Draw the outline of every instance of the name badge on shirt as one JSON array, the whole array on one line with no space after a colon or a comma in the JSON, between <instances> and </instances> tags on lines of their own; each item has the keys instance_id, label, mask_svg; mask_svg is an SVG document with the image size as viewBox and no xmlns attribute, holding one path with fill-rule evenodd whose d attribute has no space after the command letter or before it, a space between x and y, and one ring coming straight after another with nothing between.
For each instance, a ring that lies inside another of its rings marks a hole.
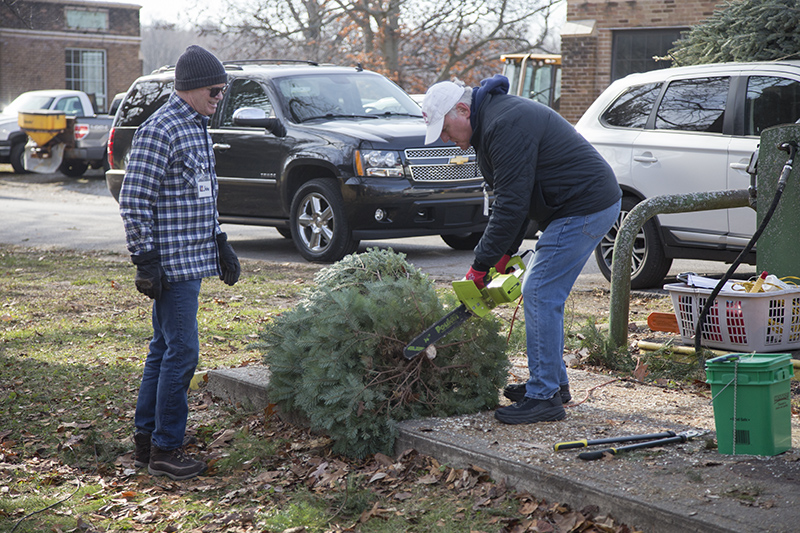
<instances>
[{"instance_id":1,"label":"name badge on shirt","mask_svg":"<svg viewBox=\"0 0 800 533\"><path fill-rule=\"evenodd\" d=\"M208 198L212 196L212 183L210 175L205 175L197 179L197 184L198 198Z\"/></svg>"}]
</instances>

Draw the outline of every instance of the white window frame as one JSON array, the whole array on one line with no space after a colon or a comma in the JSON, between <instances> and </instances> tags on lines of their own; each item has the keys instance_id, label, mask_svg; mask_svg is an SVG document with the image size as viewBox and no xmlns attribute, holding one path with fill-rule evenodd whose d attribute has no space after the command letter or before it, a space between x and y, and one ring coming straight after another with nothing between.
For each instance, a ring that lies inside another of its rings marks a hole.
<instances>
[{"instance_id":1,"label":"white window frame","mask_svg":"<svg viewBox=\"0 0 800 533\"><path fill-rule=\"evenodd\" d=\"M79 90L86 92L94 100L95 111L106 109L108 104L107 91L107 52L103 49L66 48L65 53L65 67L66 89ZM99 63L90 63L84 62L84 58L89 55L99 54L103 57ZM96 76L92 76L91 72L99 70ZM76 53L78 58L78 62L74 61Z\"/></svg>"}]
</instances>

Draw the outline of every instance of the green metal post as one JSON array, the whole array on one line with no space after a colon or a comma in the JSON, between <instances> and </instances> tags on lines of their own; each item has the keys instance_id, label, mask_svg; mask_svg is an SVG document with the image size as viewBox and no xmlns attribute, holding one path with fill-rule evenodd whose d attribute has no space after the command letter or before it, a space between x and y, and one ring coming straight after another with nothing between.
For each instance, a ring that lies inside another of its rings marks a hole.
<instances>
[{"instance_id":1,"label":"green metal post","mask_svg":"<svg viewBox=\"0 0 800 533\"><path fill-rule=\"evenodd\" d=\"M623 222L616 238L613 253L609 325L610 339L615 347L627 346L632 249L636 236L647 221L657 214L661 214L743 207L750 205L750 197L747 189L737 190L718 191L673 195L657 196L644 200L633 208Z\"/></svg>"},{"instance_id":2,"label":"green metal post","mask_svg":"<svg viewBox=\"0 0 800 533\"><path fill-rule=\"evenodd\" d=\"M792 276L800 276L800 240L798 236L800 229L800 157L795 157L794 169L790 174L778 205L756 246L758 272L766 271L779 277ZM758 193L757 210L758 224L760 225L772 202L777 189L779 176L788 157L788 153L777 148L782 143L791 141L800 142L800 124L789 124L766 129L762 132L760 145L757 178L757 189Z\"/></svg>"}]
</instances>

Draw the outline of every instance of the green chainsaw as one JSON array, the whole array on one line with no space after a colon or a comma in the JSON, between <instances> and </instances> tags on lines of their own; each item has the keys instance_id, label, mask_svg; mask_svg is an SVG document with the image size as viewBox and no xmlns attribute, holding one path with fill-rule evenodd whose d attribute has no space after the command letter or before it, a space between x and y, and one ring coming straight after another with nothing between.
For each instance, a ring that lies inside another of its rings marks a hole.
<instances>
[{"instance_id":1,"label":"green chainsaw","mask_svg":"<svg viewBox=\"0 0 800 533\"><path fill-rule=\"evenodd\" d=\"M514 256L507 262L507 274L498 274L493 266L486 277L487 282L485 288L479 290L473 281L464 279L452 282L456 295L462 304L434 324L410 342L404 349L404 357L410 360L444 337L472 316L483 317L500 304L513 302L521 296L522 292L521 279L525 269L525 264L521 256Z\"/></svg>"}]
</instances>

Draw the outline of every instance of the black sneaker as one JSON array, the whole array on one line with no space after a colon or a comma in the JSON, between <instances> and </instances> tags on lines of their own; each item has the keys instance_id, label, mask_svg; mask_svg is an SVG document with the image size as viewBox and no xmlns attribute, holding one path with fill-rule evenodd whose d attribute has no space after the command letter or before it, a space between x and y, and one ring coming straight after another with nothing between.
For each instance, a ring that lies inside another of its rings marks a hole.
<instances>
[{"instance_id":1,"label":"black sneaker","mask_svg":"<svg viewBox=\"0 0 800 533\"><path fill-rule=\"evenodd\" d=\"M152 445L148 470L151 475L160 476L165 475L174 480L183 480L195 477L203 473L207 470L207 466L205 462L193 459L187 455L182 447L172 450L162 450L157 445Z\"/></svg>"},{"instance_id":2,"label":"black sneaker","mask_svg":"<svg viewBox=\"0 0 800 533\"><path fill-rule=\"evenodd\" d=\"M509 385L504 388L503 395L514 403L521 401L525 398L526 390L526 383L522 383ZM562 404L566 405L571 401L572 397L569 388L569 384L560 386L559 394L561 398Z\"/></svg>"},{"instance_id":3,"label":"black sneaker","mask_svg":"<svg viewBox=\"0 0 800 533\"><path fill-rule=\"evenodd\" d=\"M513 405L497 409L494 414L495 418L501 422L508 424L523 424L550 421L555 421L564 419L566 415L560 396L557 394L551 398L546 400L541 400L525 397L522 401L514 403Z\"/></svg>"},{"instance_id":4,"label":"black sneaker","mask_svg":"<svg viewBox=\"0 0 800 533\"><path fill-rule=\"evenodd\" d=\"M134 434L133 438L135 445L133 456L134 466L138 468L143 468L148 466L149 464L151 449L151 433L138 432ZM185 436L183 442L183 446L197 445L197 439L193 436Z\"/></svg>"}]
</instances>

